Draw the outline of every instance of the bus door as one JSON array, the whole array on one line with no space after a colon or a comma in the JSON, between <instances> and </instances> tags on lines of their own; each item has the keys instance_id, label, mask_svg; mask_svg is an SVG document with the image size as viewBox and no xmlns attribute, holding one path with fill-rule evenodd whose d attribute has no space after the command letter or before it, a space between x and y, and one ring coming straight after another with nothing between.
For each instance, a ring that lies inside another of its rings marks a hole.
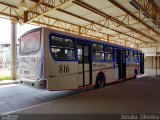
<instances>
[{"instance_id":1,"label":"bus door","mask_svg":"<svg viewBox=\"0 0 160 120\"><path fill-rule=\"evenodd\" d=\"M126 77L126 61L125 57L126 53L125 50L116 49L116 56L118 67L118 73L119 79L125 79Z\"/></svg>"},{"instance_id":2,"label":"bus door","mask_svg":"<svg viewBox=\"0 0 160 120\"><path fill-rule=\"evenodd\" d=\"M140 73L143 74L144 74L144 54L143 53L139 53L140 57L140 62L139 60L140 68Z\"/></svg>"},{"instance_id":3,"label":"bus door","mask_svg":"<svg viewBox=\"0 0 160 120\"><path fill-rule=\"evenodd\" d=\"M78 43L77 46L78 63L78 86L80 87L92 84L92 72L91 63L92 65L91 60L91 46L90 44Z\"/></svg>"}]
</instances>

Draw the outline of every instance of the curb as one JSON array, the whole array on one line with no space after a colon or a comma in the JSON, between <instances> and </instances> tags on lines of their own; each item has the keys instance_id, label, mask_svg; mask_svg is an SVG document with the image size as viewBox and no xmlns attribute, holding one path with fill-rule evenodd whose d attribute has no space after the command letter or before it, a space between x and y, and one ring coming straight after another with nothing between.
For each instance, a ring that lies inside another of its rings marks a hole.
<instances>
[{"instance_id":1,"label":"curb","mask_svg":"<svg viewBox=\"0 0 160 120\"><path fill-rule=\"evenodd\" d=\"M13 81L15 80L2 80L4 81L0 81L0 86L4 85L17 84L20 82L17 80Z\"/></svg>"}]
</instances>

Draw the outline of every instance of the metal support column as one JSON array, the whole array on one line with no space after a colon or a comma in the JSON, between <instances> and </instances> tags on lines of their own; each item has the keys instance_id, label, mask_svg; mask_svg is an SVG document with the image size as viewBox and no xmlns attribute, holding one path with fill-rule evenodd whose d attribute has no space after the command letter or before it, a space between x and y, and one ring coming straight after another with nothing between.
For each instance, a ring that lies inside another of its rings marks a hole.
<instances>
[{"instance_id":1,"label":"metal support column","mask_svg":"<svg viewBox=\"0 0 160 120\"><path fill-rule=\"evenodd\" d=\"M13 20L11 23L11 78L12 80L16 80L17 78L17 66L16 62L17 56L17 44L16 46L17 41L16 37L17 33L17 22L16 24Z\"/></svg>"},{"instance_id":2,"label":"metal support column","mask_svg":"<svg viewBox=\"0 0 160 120\"><path fill-rule=\"evenodd\" d=\"M155 56L156 64L156 78L157 76L157 67L158 69L157 64L158 66L157 62L158 58L157 53L157 45L156 47L156 58Z\"/></svg>"}]
</instances>

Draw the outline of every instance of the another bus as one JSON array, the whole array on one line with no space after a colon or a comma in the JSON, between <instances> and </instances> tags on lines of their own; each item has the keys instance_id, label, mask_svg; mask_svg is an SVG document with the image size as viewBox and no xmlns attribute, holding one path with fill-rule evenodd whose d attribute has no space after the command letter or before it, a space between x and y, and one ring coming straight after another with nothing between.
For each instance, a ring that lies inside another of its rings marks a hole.
<instances>
[{"instance_id":1,"label":"another bus","mask_svg":"<svg viewBox=\"0 0 160 120\"><path fill-rule=\"evenodd\" d=\"M135 77L138 74L144 74L144 54L139 50L119 45L112 44L108 42L98 40L80 36L74 34L62 32L45 28L38 28L33 30L29 31L20 37L19 74L19 79L21 83L26 83L32 86L39 88L43 88L49 90L79 89L80 88L89 87L93 86L98 88L103 87L107 84L117 81Z\"/></svg>"}]
</instances>

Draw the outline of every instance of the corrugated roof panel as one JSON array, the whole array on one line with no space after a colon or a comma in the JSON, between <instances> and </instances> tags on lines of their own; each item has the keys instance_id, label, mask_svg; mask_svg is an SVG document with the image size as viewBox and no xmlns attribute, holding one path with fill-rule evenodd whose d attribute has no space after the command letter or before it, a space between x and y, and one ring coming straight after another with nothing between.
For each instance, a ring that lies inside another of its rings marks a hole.
<instances>
[{"instance_id":1,"label":"corrugated roof panel","mask_svg":"<svg viewBox=\"0 0 160 120\"><path fill-rule=\"evenodd\" d=\"M123 3L131 1L132 0L113 0L119 3Z\"/></svg>"},{"instance_id":2,"label":"corrugated roof panel","mask_svg":"<svg viewBox=\"0 0 160 120\"><path fill-rule=\"evenodd\" d=\"M108 1L106 0L84 0L82 1L100 10L106 9L114 6Z\"/></svg>"},{"instance_id":3,"label":"corrugated roof panel","mask_svg":"<svg viewBox=\"0 0 160 120\"><path fill-rule=\"evenodd\" d=\"M138 23L140 22L136 20L130 16L128 17L129 16L125 17L127 16L125 16L118 17L118 20L121 21L126 24L133 24Z\"/></svg>"},{"instance_id":4,"label":"corrugated roof panel","mask_svg":"<svg viewBox=\"0 0 160 120\"><path fill-rule=\"evenodd\" d=\"M128 29L122 26L123 27L118 27L112 28L118 31L125 32L129 31L128 30Z\"/></svg>"},{"instance_id":5,"label":"corrugated roof panel","mask_svg":"<svg viewBox=\"0 0 160 120\"><path fill-rule=\"evenodd\" d=\"M129 25L132 27L138 30L142 29L146 29L146 27L144 25L140 24L132 24L134 25Z\"/></svg>"},{"instance_id":6,"label":"corrugated roof panel","mask_svg":"<svg viewBox=\"0 0 160 120\"><path fill-rule=\"evenodd\" d=\"M20 0L0 0L0 2L6 3L11 5L18 6L18 4Z\"/></svg>"},{"instance_id":7,"label":"corrugated roof panel","mask_svg":"<svg viewBox=\"0 0 160 120\"><path fill-rule=\"evenodd\" d=\"M126 13L119 9L120 8L115 7L111 7L106 9L100 10L103 12L109 15L114 17L119 16L126 14Z\"/></svg>"},{"instance_id":8,"label":"corrugated roof panel","mask_svg":"<svg viewBox=\"0 0 160 120\"><path fill-rule=\"evenodd\" d=\"M83 17L92 21L95 21L96 22L104 20L105 18L92 12L89 13L84 15Z\"/></svg>"},{"instance_id":9,"label":"corrugated roof panel","mask_svg":"<svg viewBox=\"0 0 160 120\"><path fill-rule=\"evenodd\" d=\"M72 5L74 4L70 5L70 7L66 8L65 7L65 11L66 11L70 12L79 16L81 16L87 19L94 21L99 21L104 19L105 18L92 12L84 8L77 5Z\"/></svg>"},{"instance_id":10,"label":"corrugated roof panel","mask_svg":"<svg viewBox=\"0 0 160 120\"><path fill-rule=\"evenodd\" d=\"M14 8L16 10L13 10L13 8L11 9L11 14L17 16L22 16L24 12L24 11L20 9L19 10L18 5L20 1L21 0L0 0L0 2L15 6L15 7L18 7L16 8ZM32 7L35 3L36 2L32 2L28 0L26 0L26 3L28 8ZM6 13L10 14L10 8L9 8L5 10L4 13ZM1 7L6 5L1 5L0 9L4 7Z\"/></svg>"},{"instance_id":11,"label":"corrugated roof panel","mask_svg":"<svg viewBox=\"0 0 160 120\"><path fill-rule=\"evenodd\" d=\"M23 11L18 9L14 9L13 11L13 8L11 9L5 5L1 5L0 7L0 11L3 11L3 13L10 14L10 11L12 15L17 16L24 14L23 13Z\"/></svg>"},{"instance_id":12,"label":"corrugated roof panel","mask_svg":"<svg viewBox=\"0 0 160 120\"><path fill-rule=\"evenodd\" d=\"M118 8L113 5L113 4L106 0L85 0L83 1L90 5L99 10L106 13L107 14L109 14L111 16L117 16L122 15L125 13Z\"/></svg>"},{"instance_id":13,"label":"corrugated roof panel","mask_svg":"<svg viewBox=\"0 0 160 120\"><path fill-rule=\"evenodd\" d=\"M71 2L67 4L65 4L60 8L63 9L67 9L75 5L75 4Z\"/></svg>"},{"instance_id":14,"label":"corrugated roof panel","mask_svg":"<svg viewBox=\"0 0 160 120\"><path fill-rule=\"evenodd\" d=\"M154 1L160 8L160 0L154 0Z\"/></svg>"},{"instance_id":15,"label":"corrugated roof panel","mask_svg":"<svg viewBox=\"0 0 160 120\"><path fill-rule=\"evenodd\" d=\"M14 6L18 7L18 5L20 1L21 0L0 0L0 2L6 3ZM25 0L26 3L29 9L33 4L34 6L35 2L33 2L29 1L31 0Z\"/></svg>"},{"instance_id":16,"label":"corrugated roof panel","mask_svg":"<svg viewBox=\"0 0 160 120\"><path fill-rule=\"evenodd\" d=\"M155 36L151 36L154 38L159 41L160 41L160 37L157 35L153 35Z\"/></svg>"},{"instance_id":17,"label":"corrugated roof panel","mask_svg":"<svg viewBox=\"0 0 160 120\"><path fill-rule=\"evenodd\" d=\"M107 0L84 0L82 1L105 13L115 17L123 15L127 14L120 9L115 6ZM73 3L69 3L62 6L61 5L61 9L83 17L90 20L95 22L100 21L105 19L105 18L80 6ZM49 13L49 16L71 23L76 24L81 26L85 26L91 24L91 23L76 17L74 17L71 15L66 14L59 11L53 10L53 11ZM147 29L147 27L146 27L132 18L130 16L130 21L129 23L133 25L130 25L130 26L142 32L148 35L147 31L141 29ZM138 10L128 2L131 0L114 0L117 2L122 6L127 9L132 13L134 13L138 11ZM0 2L6 3L11 5L18 6L20 0L0 0ZM110 28L117 30L121 32L126 32L131 31L123 27L114 27L116 26L112 24L114 23L110 23ZM118 33L113 31L106 28L104 28L99 31L108 34L118 34ZM150 22L146 22L148 25L157 30L156 27L158 27L156 24L151 21ZM31 2L30 0L25 0L29 8L36 4L35 2ZM152 32L150 32L150 35L156 39L160 39L160 38L156 37L156 33ZM17 13L20 15L22 15L23 11L19 9L16 9ZM40 19L39 18L40 22L47 22L45 23L49 22L47 20L49 19ZM10 10L9 8L2 12L10 14ZM0 11L2 11L6 7L3 5L0 6ZM17 15L15 11L13 9L12 11L12 15ZM95 27L94 25L93 29L97 31L99 26L97 25L98 27ZM128 23L128 19L125 19L124 23L126 24ZM119 20L122 21L124 17L120 17ZM150 20L146 18L143 20L148 21ZM59 0L56 0L57 4L58 4ZM136 34L135 35L136 37L140 37ZM65 26L66 24L61 23L64 24L61 26ZM135 16L139 17L138 14ZM143 19L143 14L141 19ZM146 39L144 36L144 40ZM51 21L54 22L54 21L55 20Z\"/></svg>"},{"instance_id":18,"label":"corrugated roof panel","mask_svg":"<svg viewBox=\"0 0 160 120\"><path fill-rule=\"evenodd\" d=\"M92 12L82 7L72 3L70 6L64 9L65 10L69 12L71 12L78 15L83 16ZM63 8L63 7L62 6L62 8Z\"/></svg>"},{"instance_id":19,"label":"corrugated roof panel","mask_svg":"<svg viewBox=\"0 0 160 120\"><path fill-rule=\"evenodd\" d=\"M76 24L82 26L89 24L91 24L89 22L82 20L78 18L74 17L70 15L68 15L64 13L57 11L52 11L54 12L50 12L48 15L54 18L55 18L66 21L70 23Z\"/></svg>"},{"instance_id":20,"label":"corrugated roof panel","mask_svg":"<svg viewBox=\"0 0 160 120\"><path fill-rule=\"evenodd\" d=\"M3 5L0 6L0 11L4 10L7 6Z\"/></svg>"},{"instance_id":21,"label":"corrugated roof panel","mask_svg":"<svg viewBox=\"0 0 160 120\"><path fill-rule=\"evenodd\" d=\"M122 6L128 10L132 13L138 12L137 11L137 9L128 2L131 0L123 0L125 1L120 0L116 0L116 2L117 2Z\"/></svg>"},{"instance_id":22,"label":"corrugated roof panel","mask_svg":"<svg viewBox=\"0 0 160 120\"><path fill-rule=\"evenodd\" d=\"M107 34L113 35L111 34L117 34L117 32L115 32L109 29L105 28L103 28L102 31L103 32Z\"/></svg>"},{"instance_id":23,"label":"corrugated roof panel","mask_svg":"<svg viewBox=\"0 0 160 120\"><path fill-rule=\"evenodd\" d=\"M151 20L148 22L146 23L153 28L158 28L159 26L155 23L157 22L155 22Z\"/></svg>"}]
</instances>

